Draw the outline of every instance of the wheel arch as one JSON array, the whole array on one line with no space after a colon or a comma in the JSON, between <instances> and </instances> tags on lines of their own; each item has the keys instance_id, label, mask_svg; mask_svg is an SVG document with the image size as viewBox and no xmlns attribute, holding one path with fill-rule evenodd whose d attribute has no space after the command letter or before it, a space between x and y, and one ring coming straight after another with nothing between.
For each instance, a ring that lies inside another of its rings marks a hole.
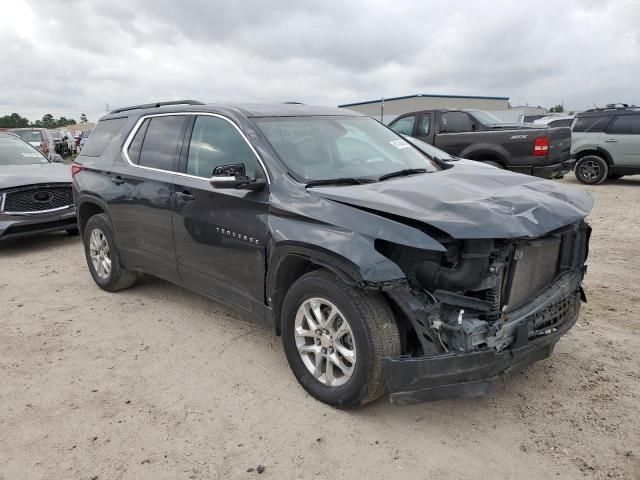
<instances>
[{"instance_id":1,"label":"wheel arch","mask_svg":"<svg viewBox=\"0 0 640 480\"><path fill-rule=\"evenodd\" d=\"M494 161L505 167L508 165L506 151L504 152L500 149L488 146L484 146L472 145L463 150L460 154L460 158L465 158L477 161Z\"/></svg>"},{"instance_id":2,"label":"wheel arch","mask_svg":"<svg viewBox=\"0 0 640 480\"><path fill-rule=\"evenodd\" d=\"M266 300L272 309L276 334L280 336L281 328L281 320L280 316L283 301L291 285L303 275L313 270L324 269L332 272L347 284L354 285L362 284L363 280L356 266L347 259L335 253L318 248L312 248L307 246L288 245L277 247L270 259L266 279Z\"/></svg>"},{"instance_id":3,"label":"wheel arch","mask_svg":"<svg viewBox=\"0 0 640 480\"><path fill-rule=\"evenodd\" d=\"M77 200L77 209L78 227L82 236L84 234L84 230L88 220L94 215L103 213L108 215L106 204L99 199L89 196L80 196Z\"/></svg>"},{"instance_id":4,"label":"wheel arch","mask_svg":"<svg viewBox=\"0 0 640 480\"><path fill-rule=\"evenodd\" d=\"M591 155L595 155L601 157L606 161L609 166L613 166L614 164L613 159L609 153L605 150L599 147L594 147L590 148L586 148L575 153L576 161L578 161L586 156Z\"/></svg>"}]
</instances>

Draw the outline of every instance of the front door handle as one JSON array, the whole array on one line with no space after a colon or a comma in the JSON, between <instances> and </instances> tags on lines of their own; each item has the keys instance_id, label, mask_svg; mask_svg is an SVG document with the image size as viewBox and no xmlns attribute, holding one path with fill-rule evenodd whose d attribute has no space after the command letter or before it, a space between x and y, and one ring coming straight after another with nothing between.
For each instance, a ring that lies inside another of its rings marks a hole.
<instances>
[{"instance_id":1,"label":"front door handle","mask_svg":"<svg viewBox=\"0 0 640 480\"><path fill-rule=\"evenodd\" d=\"M618 142L618 140L614 138L609 138L611 139L606 139L605 142L611 142L609 143Z\"/></svg>"},{"instance_id":2,"label":"front door handle","mask_svg":"<svg viewBox=\"0 0 640 480\"><path fill-rule=\"evenodd\" d=\"M111 181L117 185L120 185L124 183L126 181L121 178L123 177L117 176L112 176L111 179Z\"/></svg>"},{"instance_id":3,"label":"front door handle","mask_svg":"<svg viewBox=\"0 0 640 480\"><path fill-rule=\"evenodd\" d=\"M175 193L176 198L177 198L184 201L189 201L194 199L195 197L188 191L179 191Z\"/></svg>"}]
</instances>

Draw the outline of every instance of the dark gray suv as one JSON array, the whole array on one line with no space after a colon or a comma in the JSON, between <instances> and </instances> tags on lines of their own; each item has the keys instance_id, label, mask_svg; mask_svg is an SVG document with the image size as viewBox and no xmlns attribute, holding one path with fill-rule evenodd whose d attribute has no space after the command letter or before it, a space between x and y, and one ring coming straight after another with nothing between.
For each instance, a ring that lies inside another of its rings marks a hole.
<instances>
[{"instance_id":1,"label":"dark gray suv","mask_svg":"<svg viewBox=\"0 0 640 480\"><path fill-rule=\"evenodd\" d=\"M110 292L133 286L140 271L152 274L243 310L281 337L290 366L299 383L315 398L334 406L355 407L376 399L387 390L395 403L482 395L491 391L498 380L552 354L553 346L578 318L590 229L584 220L593 205L589 194L547 181L452 157L412 139L411 143L377 121L349 110L299 105L205 105L189 100L122 108L102 118L73 166L73 189L88 267L97 285Z\"/></svg>"}]
</instances>

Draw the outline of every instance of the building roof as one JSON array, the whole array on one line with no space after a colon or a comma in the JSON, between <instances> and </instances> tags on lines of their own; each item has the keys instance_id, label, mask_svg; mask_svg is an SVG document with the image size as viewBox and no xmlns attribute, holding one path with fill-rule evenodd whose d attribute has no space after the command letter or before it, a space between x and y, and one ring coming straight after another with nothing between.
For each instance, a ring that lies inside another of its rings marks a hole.
<instances>
[{"instance_id":1,"label":"building roof","mask_svg":"<svg viewBox=\"0 0 640 480\"><path fill-rule=\"evenodd\" d=\"M508 101L509 97L481 96L457 95L428 94L427 94L416 94L404 96L384 98L359 102L344 104L338 106L341 107L346 107L376 103L380 103L384 100L386 102L396 100L400 100L404 99L424 97L431 98L447 98L470 99L500 100Z\"/></svg>"}]
</instances>

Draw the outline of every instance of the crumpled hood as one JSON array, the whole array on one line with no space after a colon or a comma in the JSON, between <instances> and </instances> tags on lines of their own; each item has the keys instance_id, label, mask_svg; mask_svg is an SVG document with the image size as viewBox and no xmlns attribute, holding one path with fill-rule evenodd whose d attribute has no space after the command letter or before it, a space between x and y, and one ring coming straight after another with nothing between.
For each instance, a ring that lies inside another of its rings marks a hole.
<instances>
[{"instance_id":1,"label":"crumpled hood","mask_svg":"<svg viewBox=\"0 0 640 480\"><path fill-rule=\"evenodd\" d=\"M589 213L594 202L588 193L551 181L498 169L471 161L461 160L453 163L453 167L442 171L399 178L368 184L349 186L332 186L308 188L308 193L346 204L420 221L437 228L458 239L538 237L582 219Z\"/></svg>"},{"instance_id":2,"label":"crumpled hood","mask_svg":"<svg viewBox=\"0 0 640 480\"><path fill-rule=\"evenodd\" d=\"M71 183L71 174L69 166L57 163L46 163L48 164L16 165L0 166L0 189L9 188L39 183Z\"/></svg>"}]
</instances>

